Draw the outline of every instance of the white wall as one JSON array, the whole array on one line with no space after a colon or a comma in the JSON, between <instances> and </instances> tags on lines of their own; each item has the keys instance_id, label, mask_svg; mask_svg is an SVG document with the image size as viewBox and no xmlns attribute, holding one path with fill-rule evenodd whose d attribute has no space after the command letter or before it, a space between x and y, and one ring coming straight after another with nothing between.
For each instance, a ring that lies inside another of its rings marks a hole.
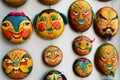
<instances>
[{"instance_id":1,"label":"white wall","mask_svg":"<svg viewBox=\"0 0 120 80\"><path fill-rule=\"evenodd\" d=\"M47 71L54 69L61 71L67 78L69 80L106 80L104 79L120 80L120 68L117 70L116 75L113 79L113 77L108 78L100 74L96 69L94 65L94 57L96 49L103 43L106 43L101 38L96 35L93 29L93 26L87 31L81 34L87 36L91 39L97 38L93 44L93 48L90 54L83 57L89 58L93 64L93 69L92 73L89 77L85 78L84 79L77 76L73 73L72 67L73 63L79 56L74 53L72 49L72 40L77 37L81 35L80 33L77 33L72 30L69 25L66 25L65 31L63 33L60 37L54 40L46 40L42 39L33 31L32 37L26 42L22 44L16 45L10 43L6 41L3 36L0 29L0 80L11 80L3 73L1 65L2 63L2 59L5 54L11 50L15 48L21 48L26 50L30 53L32 57L34 62L34 66L32 71L30 75L26 78L23 80L42 80L42 78ZM2 20L10 11L23 11L29 16L31 20L33 20L35 15L45 9L49 8L49 6L44 5L40 3L36 0L28 0L27 3L22 6L18 8L12 8L5 5L1 0L0 3L0 24ZM59 47L62 51L64 56L62 61L58 66L54 67L49 67L44 64L42 60L42 52L44 49L45 48L49 46L50 45L54 45ZM120 16L120 4L119 0L113 0L109 2L100 2L96 0L87 0L90 4L92 7L94 12L96 13L97 10L104 6L108 6L112 7L117 11L119 16ZM69 7L74 0L61 0L58 4L52 5L51 8L55 9L67 15ZM120 38L119 33L120 35L120 29L116 36L113 37L111 41L108 41L111 43L116 47L119 53L120 53Z\"/></svg>"}]
</instances>

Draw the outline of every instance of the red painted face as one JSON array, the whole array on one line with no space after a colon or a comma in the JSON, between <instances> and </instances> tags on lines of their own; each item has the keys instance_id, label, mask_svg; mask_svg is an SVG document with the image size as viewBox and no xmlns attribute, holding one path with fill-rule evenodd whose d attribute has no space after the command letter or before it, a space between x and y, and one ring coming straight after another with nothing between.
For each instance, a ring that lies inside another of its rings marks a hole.
<instances>
[{"instance_id":1,"label":"red painted face","mask_svg":"<svg viewBox=\"0 0 120 80\"><path fill-rule=\"evenodd\" d=\"M89 4L90 3L88 3L85 1L75 1L71 6L69 12L69 19L71 26L75 31L79 32L83 32L87 30L88 30L91 25L92 21L92 10Z\"/></svg>"}]
</instances>

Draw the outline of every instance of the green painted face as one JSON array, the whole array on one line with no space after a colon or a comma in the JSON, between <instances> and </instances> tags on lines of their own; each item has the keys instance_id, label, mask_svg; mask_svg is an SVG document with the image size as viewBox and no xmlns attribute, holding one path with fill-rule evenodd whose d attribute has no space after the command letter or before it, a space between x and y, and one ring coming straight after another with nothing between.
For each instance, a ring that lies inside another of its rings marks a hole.
<instances>
[{"instance_id":1,"label":"green painted face","mask_svg":"<svg viewBox=\"0 0 120 80\"><path fill-rule=\"evenodd\" d=\"M108 76L113 75L111 76L115 76L115 72L118 66L118 53L116 49L113 45L109 43L104 43L106 44L101 45L98 49L96 53L95 62L96 60L96 65L99 71L101 71L104 75Z\"/></svg>"},{"instance_id":2,"label":"green painted face","mask_svg":"<svg viewBox=\"0 0 120 80\"><path fill-rule=\"evenodd\" d=\"M76 74L81 77L86 77L90 75L92 71L92 63L90 62L91 61L86 58L79 58L74 62L73 67L73 69L75 73Z\"/></svg>"}]
</instances>

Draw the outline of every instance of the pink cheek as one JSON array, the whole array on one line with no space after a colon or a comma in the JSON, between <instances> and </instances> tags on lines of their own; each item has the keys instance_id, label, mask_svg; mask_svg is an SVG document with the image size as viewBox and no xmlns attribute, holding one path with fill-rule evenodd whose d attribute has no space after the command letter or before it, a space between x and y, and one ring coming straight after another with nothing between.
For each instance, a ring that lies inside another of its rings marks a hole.
<instances>
[{"instance_id":1,"label":"pink cheek","mask_svg":"<svg viewBox=\"0 0 120 80\"><path fill-rule=\"evenodd\" d=\"M39 24L38 25L38 30L43 31L46 29L46 24L45 23L41 23Z\"/></svg>"},{"instance_id":2,"label":"pink cheek","mask_svg":"<svg viewBox=\"0 0 120 80\"><path fill-rule=\"evenodd\" d=\"M59 30L61 27L60 22L55 22L54 21L53 26L56 30Z\"/></svg>"},{"instance_id":3,"label":"pink cheek","mask_svg":"<svg viewBox=\"0 0 120 80\"><path fill-rule=\"evenodd\" d=\"M2 30L4 35L6 36L4 37L11 38L12 37L12 33L8 30Z\"/></svg>"}]
</instances>

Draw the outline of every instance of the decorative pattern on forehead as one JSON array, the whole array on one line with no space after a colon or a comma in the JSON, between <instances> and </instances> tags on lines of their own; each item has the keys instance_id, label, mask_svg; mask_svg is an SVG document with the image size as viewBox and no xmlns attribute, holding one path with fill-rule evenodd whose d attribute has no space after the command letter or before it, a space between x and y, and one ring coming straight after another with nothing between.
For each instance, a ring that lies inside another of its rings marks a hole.
<instances>
[{"instance_id":1,"label":"decorative pattern on forehead","mask_svg":"<svg viewBox=\"0 0 120 80\"><path fill-rule=\"evenodd\" d=\"M89 3L83 0L78 0L74 2L73 2L69 9L69 11L68 16L71 28L77 32L83 32L89 29L92 23L93 18L92 15L92 9Z\"/></svg>"},{"instance_id":2,"label":"decorative pattern on forehead","mask_svg":"<svg viewBox=\"0 0 120 80\"><path fill-rule=\"evenodd\" d=\"M118 56L119 58L118 53L116 49L113 45L109 43L104 43L106 44L103 44L97 49L95 57L95 64L98 70L99 71L106 76L115 76L115 73L118 67Z\"/></svg>"},{"instance_id":3,"label":"decorative pattern on forehead","mask_svg":"<svg viewBox=\"0 0 120 80\"><path fill-rule=\"evenodd\" d=\"M98 11L96 14L96 18L94 22L94 28L97 35L98 33L98 36L102 37L100 38L111 40L113 36L115 36L118 31L119 25L119 21L117 12L112 8L110 7L104 7L99 10Z\"/></svg>"},{"instance_id":4,"label":"decorative pattern on forehead","mask_svg":"<svg viewBox=\"0 0 120 80\"><path fill-rule=\"evenodd\" d=\"M31 20L27 17L26 17L24 13L9 13L11 14L7 14L9 15L5 17L3 21L6 20L12 21L10 22L12 23L14 28L17 33L19 30L20 25L17 25L21 23L21 21L26 20Z\"/></svg>"}]
</instances>

